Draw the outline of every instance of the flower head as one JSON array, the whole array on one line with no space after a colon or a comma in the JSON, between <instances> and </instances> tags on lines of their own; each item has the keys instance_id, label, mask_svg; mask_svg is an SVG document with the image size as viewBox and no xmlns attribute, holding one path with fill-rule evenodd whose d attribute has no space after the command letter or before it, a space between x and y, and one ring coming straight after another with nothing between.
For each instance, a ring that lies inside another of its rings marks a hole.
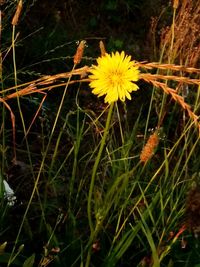
<instances>
[{"instance_id":1,"label":"flower head","mask_svg":"<svg viewBox=\"0 0 200 267\"><path fill-rule=\"evenodd\" d=\"M97 65L93 65L89 72L93 73L88 77L91 79L90 86L93 89L92 92L99 97L105 95L106 95L104 101L109 103L109 104L118 100L125 101L126 97L131 100L130 92L138 90L138 86L134 82L138 81L139 77L139 71L137 66L136 66L134 61L132 61L130 56L125 55L124 51L120 52L122 53L117 52L110 55L106 53L105 55L97 59Z\"/></svg>"}]
</instances>

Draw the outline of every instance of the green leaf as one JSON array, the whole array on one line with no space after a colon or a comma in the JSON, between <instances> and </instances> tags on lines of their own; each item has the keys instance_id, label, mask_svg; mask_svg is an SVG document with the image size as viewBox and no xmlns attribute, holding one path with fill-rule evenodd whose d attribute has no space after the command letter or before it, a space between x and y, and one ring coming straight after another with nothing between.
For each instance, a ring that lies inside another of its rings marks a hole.
<instances>
[{"instance_id":1,"label":"green leaf","mask_svg":"<svg viewBox=\"0 0 200 267\"><path fill-rule=\"evenodd\" d=\"M5 247L6 249L7 242L2 243L4 244L0 244L0 255L2 255L5 251Z\"/></svg>"},{"instance_id":2,"label":"green leaf","mask_svg":"<svg viewBox=\"0 0 200 267\"><path fill-rule=\"evenodd\" d=\"M23 267L32 267L34 263L35 259L35 254L33 254L28 258L26 259L23 265Z\"/></svg>"}]
</instances>

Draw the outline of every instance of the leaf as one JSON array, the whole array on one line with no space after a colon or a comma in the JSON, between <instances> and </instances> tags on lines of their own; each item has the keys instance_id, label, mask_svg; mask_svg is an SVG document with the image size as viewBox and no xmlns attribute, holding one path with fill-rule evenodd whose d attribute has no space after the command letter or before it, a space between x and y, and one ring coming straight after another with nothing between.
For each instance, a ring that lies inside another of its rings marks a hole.
<instances>
[{"instance_id":1,"label":"leaf","mask_svg":"<svg viewBox=\"0 0 200 267\"><path fill-rule=\"evenodd\" d=\"M23 265L23 267L32 267L34 263L35 259L35 254L33 254L28 258L26 259Z\"/></svg>"},{"instance_id":2,"label":"leaf","mask_svg":"<svg viewBox=\"0 0 200 267\"><path fill-rule=\"evenodd\" d=\"M5 251L5 247L6 249L7 242L2 243L4 244L0 244L0 255L2 255Z\"/></svg>"}]
</instances>

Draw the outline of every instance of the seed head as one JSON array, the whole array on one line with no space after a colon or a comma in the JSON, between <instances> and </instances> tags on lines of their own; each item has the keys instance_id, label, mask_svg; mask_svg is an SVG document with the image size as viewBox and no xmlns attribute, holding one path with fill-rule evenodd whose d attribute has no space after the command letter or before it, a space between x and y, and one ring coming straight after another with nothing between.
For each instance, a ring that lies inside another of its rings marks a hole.
<instances>
[{"instance_id":1,"label":"seed head","mask_svg":"<svg viewBox=\"0 0 200 267\"><path fill-rule=\"evenodd\" d=\"M17 6L17 8L12 20L12 22L11 22L13 26L17 25L19 20L20 15L22 10L22 0L20 0Z\"/></svg>"},{"instance_id":2,"label":"seed head","mask_svg":"<svg viewBox=\"0 0 200 267\"><path fill-rule=\"evenodd\" d=\"M74 56L74 64L79 64L81 61L83 54L86 42L87 41L82 40L78 46L78 47Z\"/></svg>"},{"instance_id":3,"label":"seed head","mask_svg":"<svg viewBox=\"0 0 200 267\"><path fill-rule=\"evenodd\" d=\"M105 56L106 52L106 50L103 42L102 39L99 43L100 50L101 52L101 56Z\"/></svg>"},{"instance_id":4,"label":"seed head","mask_svg":"<svg viewBox=\"0 0 200 267\"><path fill-rule=\"evenodd\" d=\"M173 3L173 8L176 9L177 9L179 4L179 0L174 0Z\"/></svg>"},{"instance_id":5,"label":"seed head","mask_svg":"<svg viewBox=\"0 0 200 267\"><path fill-rule=\"evenodd\" d=\"M159 141L159 137L157 133L158 132L154 132L149 138L147 142L143 148L141 153L140 156L140 162L146 163L149 159L153 156L155 148L158 146Z\"/></svg>"}]
</instances>

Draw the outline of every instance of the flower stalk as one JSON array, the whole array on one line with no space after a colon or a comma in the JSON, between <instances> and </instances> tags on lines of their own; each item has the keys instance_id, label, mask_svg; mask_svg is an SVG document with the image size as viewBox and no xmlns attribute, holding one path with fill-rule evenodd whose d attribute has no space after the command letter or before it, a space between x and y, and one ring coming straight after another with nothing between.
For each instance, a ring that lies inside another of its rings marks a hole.
<instances>
[{"instance_id":1,"label":"flower stalk","mask_svg":"<svg viewBox=\"0 0 200 267\"><path fill-rule=\"evenodd\" d=\"M85 267L89 267L90 266L90 262L92 250L92 244L94 240L98 234L100 227L97 223L94 229L94 226L92 220L92 199L94 186L95 180L96 175L99 164L103 150L105 146L107 136L108 136L110 124L112 116L114 104L114 102L110 105L105 127L103 136L101 140L100 147L93 167L92 174L89 191L88 198L87 211L88 215L88 219L90 230L89 247L87 256L86 261Z\"/></svg>"},{"instance_id":2,"label":"flower stalk","mask_svg":"<svg viewBox=\"0 0 200 267\"><path fill-rule=\"evenodd\" d=\"M91 233L91 235L93 234L94 230L94 228L92 220L92 198L94 186L96 174L103 150L105 146L106 140L107 137L109 132L110 122L111 121L114 104L114 101L110 106L106 122L106 124L103 135L100 145L100 147L93 167L92 174L89 191L88 198L87 210L88 216L89 225Z\"/></svg>"}]
</instances>

